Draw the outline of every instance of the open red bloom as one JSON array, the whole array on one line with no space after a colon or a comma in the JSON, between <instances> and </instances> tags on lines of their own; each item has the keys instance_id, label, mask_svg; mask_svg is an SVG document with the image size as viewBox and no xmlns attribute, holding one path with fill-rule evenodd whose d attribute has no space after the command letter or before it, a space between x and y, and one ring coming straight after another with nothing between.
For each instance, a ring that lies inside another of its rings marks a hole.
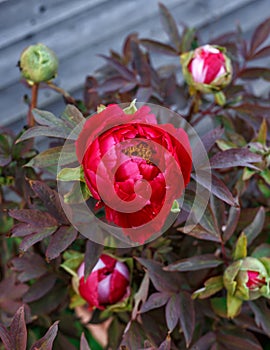
<instances>
[{"instance_id":1,"label":"open red bloom","mask_svg":"<svg viewBox=\"0 0 270 350\"><path fill-rule=\"evenodd\" d=\"M110 256L103 254L87 279L84 282L84 262L80 267L78 271L79 279L79 293L88 303L90 307L96 307L103 310L108 305L112 305L120 301L129 296L129 270L125 264Z\"/></svg>"},{"instance_id":2,"label":"open red bloom","mask_svg":"<svg viewBox=\"0 0 270 350\"><path fill-rule=\"evenodd\" d=\"M110 105L106 109L87 120L82 131L79 136L76 146L77 156L83 167L86 182L94 198L98 200L100 205L104 205L107 220L117 225L134 240L142 243L148 238L161 229L170 211L173 201L180 197L185 187L189 183L192 163L190 146L187 134L183 129L176 129L173 125L167 124L157 125L156 116L150 113L150 108L145 105L133 114L126 114L118 105ZM152 226L148 226L142 235L132 236L129 229L137 228L152 222ZM154 220L158 215L158 219Z\"/></svg>"},{"instance_id":3,"label":"open red bloom","mask_svg":"<svg viewBox=\"0 0 270 350\"><path fill-rule=\"evenodd\" d=\"M266 285L266 283L265 278L259 278L260 273L256 271L247 271L248 276L248 280L246 284L249 289L260 288L264 285Z\"/></svg>"}]
</instances>

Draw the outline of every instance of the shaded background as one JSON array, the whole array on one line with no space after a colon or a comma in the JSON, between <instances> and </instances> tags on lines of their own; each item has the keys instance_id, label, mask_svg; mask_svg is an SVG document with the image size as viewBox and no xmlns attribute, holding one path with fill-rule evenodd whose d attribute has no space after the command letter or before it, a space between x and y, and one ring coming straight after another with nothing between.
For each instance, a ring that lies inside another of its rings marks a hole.
<instances>
[{"instance_id":1,"label":"shaded background","mask_svg":"<svg viewBox=\"0 0 270 350\"><path fill-rule=\"evenodd\" d=\"M39 42L44 43L55 51L60 60L59 75L55 82L64 88L77 98L82 98L82 91L86 75L92 74L96 69L104 64L104 60L96 55L100 53L108 54L110 49L120 51L125 38L128 34L137 32L140 39L145 37L166 42L167 38L162 28L158 10L158 0L8 0L0 1L0 105L1 109L0 118L0 126L17 132L25 123L27 107L23 100L25 94L30 94L30 90L20 82L20 73L16 65L22 50L29 45ZM163 0L162 2L170 10L180 27L184 24L198 28L202 39L205 43L210 39L225 32L232 31L240 24L245 37L249 37L256 26L270 15L269 0ZM52 110L56 115L64 109L64 103L61 96L50 90L40 90L38 108ZM156 65L168 64L178 65L180 78L180 65L177 57L169 57L155 54L153 59ZM257 94L267 94L263 82L259 81L257 88Z\"/></svg>"}]
</instances>

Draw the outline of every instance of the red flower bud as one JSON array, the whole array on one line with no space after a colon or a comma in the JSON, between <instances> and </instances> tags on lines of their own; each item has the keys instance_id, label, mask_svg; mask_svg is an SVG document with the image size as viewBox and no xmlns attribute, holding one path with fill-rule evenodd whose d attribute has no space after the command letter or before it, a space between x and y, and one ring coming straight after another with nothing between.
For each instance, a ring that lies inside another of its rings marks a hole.
<instances>
[{"instance_id":1,"label":"red flower bud","mask_svg":"<svg viewBox=\"0 0 270 350\"><path fill-rule=\"evenodd\" d=\"M225 61L224 54L216 48L209 45L206 45L196 50L195 51L194 57L189 63L188 68L195 82L200 83L206 84L210 84L217 78L223 75L226 71Z\"/></svg>"},{"instance_id":2,"label":"red flower bud","mask_svg":"<svg viewBox=\"0 0 270 350\"><path fill-rule=\"evenodd\" d=\"M260 278L259 279L260 273L256 271L247 271L248 277L248 281L246 282L246 286L251 290L253 289L260 288L264 285L266 285L266 281L264 277Z\"/></svg>"},{"instance_id":3,"label":"red flower bud","mask_svg":"<svg viewBox=\"0 0 270 350\"><path fill-rule=\"evenodd\" d=\"M80 267L78 271L79 281L79 293L88 303L91 308L95 307L103 310L107 306L117 303L129 296L129 282L130 274L126 264L110 256L103 254L98 261L88 278L84 281L84 262Z\"/></svg>"},{"instance_id":4,"label":"red flower bud","mask_svg":"<svg viewBox=\"0 0 270 350\"><path fill-rule=\"evenodd\" d=\"M181 59L183 74L185 79L192 89L206 93L217 93L230 83L232 75L232 68L230 59L225 55L226 49L218 46L204 45L193 51L187 52L182 54L180 59Z\"/></svg>"}]
</instances>

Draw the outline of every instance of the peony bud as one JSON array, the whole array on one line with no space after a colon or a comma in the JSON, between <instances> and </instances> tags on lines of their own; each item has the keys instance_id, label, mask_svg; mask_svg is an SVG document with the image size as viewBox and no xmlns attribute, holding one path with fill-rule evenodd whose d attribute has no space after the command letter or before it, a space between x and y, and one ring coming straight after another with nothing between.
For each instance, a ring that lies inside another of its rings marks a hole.
<instances>
[{"instance_id":1,"label":"peony bud","mask_svg":"<svg viewBox=\"0 0 270 350\"><path fill-rule=\"evenodd\" d=\"M52 79L57 75L58 65L58 59L53 51L43 44L39 43L39 44L29 46L22 52L19 63L20 70L22 75L30 84L42 82L46 82Z\"/></svg>"},{"instance_id":2,"label":"peony bud","mask_svg":"<svg viewBox=\"0 0 270 350\"><path fill-rule=\"evenodd\" d=\"M253 300L258 298L262 296L270 298L269 281L269 277L265 266L262 261L256 258L251 257L247 257L236 261L226 269L224 275L223 279L225 288L227 289L229 294L242 300Z\"/></svg>"},{"instance_id":3,"label":"peony bud","mask_svg":"<svg viewBox=\"0 0 270 350\"><path fill-rule=\"evenodd\" d=\"M102 254L88 278L84 281L84 263L82 263L78 270L79 282L79 292L82 298L86 300L90 307L95 307L99 309L104 309L106 306L115 304L127 298L130 294L129 285L130 273L125 263L122 262L108 255Z\"/></svg>"},{"instance_id":4,"label":"peony bud","mask_svg":"<svg viewBox=\"0 0 270 350\"><path fill-rule=\"evenodd\" d=\"M180 58L181 61L183 74L186 81L192 90L200 91L204 93L214 93L219 91L230 83L232 75L231 61L225 54L226 49L216 46L206 45L196 49L196 50L182 54Z\"/></svg>"}]
</instances>

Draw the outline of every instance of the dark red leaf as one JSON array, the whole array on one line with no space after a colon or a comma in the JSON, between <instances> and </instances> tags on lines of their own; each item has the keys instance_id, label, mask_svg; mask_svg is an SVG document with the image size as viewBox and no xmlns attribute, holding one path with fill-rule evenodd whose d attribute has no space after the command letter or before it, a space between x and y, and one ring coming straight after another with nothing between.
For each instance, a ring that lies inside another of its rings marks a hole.
<instances>
[{"instance_id":1,"label":"dark red leaf","mask_svg":"<svg viewBox=\"0 0 270 350\"><path fill-rule=\"evenodd\" d=\"M77 236L77 230L71 226L61 226L53 235L50 239L46 252L46 255L47 259L51 260L56 258L66 249L71 245L76 238Z\"/></svg>"},{"instance_id":2,"label":"dark red leaf","mask_svg":"<svg viewBox=\"0 0 270 350\"><path fill-rule=\"evenodd\" d=\"M166 303L165 313L166 321L169 332L172 332L176 326L179 321L180 313L179 298L178 294L175 294L171 296L167 304Z\"/></svg>"},{"instance_id":3,"label":"dark red leaf","mask_svg":"<svg viewBox=\"0 0 270 350\"><path fill-rule=\"evenodd\" d=\"M166 272L163 270L163 266L159 263L155 261L147 259L141 258L136 257L137 260L148 270L149 276L153 284L158 291L163 292L177 292L181 286L181 282L180 277L178 273L170 273Z\"/></svg>"},{"instance_id":4,"label":"dark red leaf","mask_svg":"<svg viewBox=\"0 0 270 350\"><path fill-rule=\"evenodd\" d=\"M146 56L141 50L137 41L138 40L132 40L131 43L132 57L132 61L135 69L139 77L139 83L143 86L149 86L151 81L151 68L147 60Z\"/></svg>"},{"instance_id":5,"label":"dark red leaf","mask_svg":"<svg viewBox=\"0 0 270 350\"><path fill-rule=\"evenodd\" d=\"M0 337L2 341L4 346L5 346L5 350L14 350L13 341L13 340L9 332L4 326L0 324Z\"/></svg>"},{"instance_id":6,"label":"dark red leaf","mask_svg":"<svg viewBox=\"0 0 270 350\"><path fill-rule=\"evenodd\" d=\"M57 219L59 223L64 224L69 224L69 223L64 212L59 198L59 194L55 191L50 188L47 184L41 181L31 181L30 183L33 190L38 196L42 201L44 205L50 214Z\"/></svg>"},{"instance_id":7,"label":"dark red leaf","mask_svg":"<svg viewBox=\"0 0 270 350\"><path fill-rule=\"evenodd\" d=\"M40 228L37 232L24 237L20 245L20 249L22 252L26 252L30 247L46 238L50 236L56 231L57 227L58 226L52 226L54 227L50 227Z\"/></svg>"},{"instance_id":8,"label":"dark red leaf","mask_svg":"<svg viewBox=\"0 0 270 350\"><path fill-rule=\"evenodd\" d=\"M170 335L168 335L165 340L161 343L158 349L159 350L170 350L171 348L171 339Z\"/></svg>"},{"instance_id":9,"label":"dark red leaf","mask_svg":"<svg viewBox=\"0 0 270 350\"><path fill-rule=\"evenodd\" d=\"M53 217L49 214L46 212L38 210L32 209L22 209L16 210L18 209L12 209L14 210L9 210L9 215L19 221L30 224L35 227L40 227L45 228L43 227L57 226L57 222L54 217ZM19 229L18 227L17 230Z\"/></svg>"},{"instance_id":10,"label":"dark red leaf","mask_svg":"<svg viewBox=\"0 0 270 350\"><path fill-rule=\"evenodd\" d=\"M268 18L262 23L258 26L252 36L250 50L251 54L253 54L260 45L266 40L270 33L270 18Z\"/></svg>"},{"instance_id":11,"label":"dark red leaf","mask_svg":"<svg viewBox=\"0 0 270 350\"><path fill-rule=\"evenodd\" d=\"M190 345L195 327L195 314L194 303L189 293L185 292L181 292L180 291L178 301L179 299L180 319L180 324L183 331L187 348Z\"/></svg>"},{"instance_id":12,"label":"dark red leaf","mask_svg":"<svg viewBox=\"0 0 270 350\"><path fill-rule=\"evenodd\" d=\"M242 79L258 79L262 78L266 80L266 81L270 81L270 70L269 68L255 67L249 67L251 68L246 68L240 71L237 76Z\"/></svg>"},{"instance_id":13,"label":"dark red leaf","mask_svg":"<svg viewBox=\"0 0 270 350\"><path fill-rule=\"evenodd\" d=\"M221 243L221 238L219 233L218 231L214 232L206 230L205 228L198 224L196 225L186 226L178 228L177 230L188 235L196 238L199 239L207 240Z\"/></svg>"},{"instance_id":14,"label":"dark red leaf","mask_svg":"<svg viewBox=\"0 0 270 350\"><path fill-rule=\"evenodd\" d=\"M204 255L199 255L179 260L165 267L164 268L165 271L182 271L180 272L189 271L194 271L203 269L216 267L222 264L224 262L221 260L217 259L215 255L213 254L202 254Z\"/></svg>"},{"instance_id":15,"label":"dark red leaf","mask_svg":"<svg viewBox=\"0 0 270 350\"><path fill-rule=\"evenodd\" d=\"M242 114L246 115L262 117L269 117L270 115L270 111L269 107L266 107L261 105L249 103L243 103L243 104L236 106L232 106L231 108L236 111Z\"/></svg>"},{"instance_id":16,"label":"dark red leaf","mask_svg":"<svg viewBox=\"0 0 270 350\"><path fill-rule=\"evenodd\" d=\"M10 326L10 334L12 339L13 345L13 349L16 350L24 350L26 349L27 337L27 332L24 315L24 306L21 306L17 311L14 317Z\"/></svg>"},{"instance_id":17,"label":"dark red leaf","mask_svg":"<svg viewBox=\"0 0 270 350\"><path fill-rule=\"evenodd\" d=\"M249 301L249 305L251 309L255 316L255 321L258 327L260 327L270 338L270 311L266 304L265 300L259 300L250 302Z\"/></svg>"},{"instance_id":18,"label":"dark red leaf","mask_svg":"<svg viewBox=\"0 0 270 350\"><path fill-rule=\"evenodd\" d=\"M159 6L161 17L162 24L164 28L164 29L168 36L171 42L179 53L180 49L181 39L178 29L177 25L173 17L167 8L161 3L160 2Z\"/></svg>"},{"instance_id":19,"label":"dark red leaf","mask_svg":"<svg viewBox=\"0 0 270 350\"><path fill-rule=\"evenodd\" d=\"M266 57L267 59L270 55L270 46L267 46L255 52L252 56L248 57L248 60L252 60L264 58Z\"/></svg>"},{"instance_id":20,"label":"dark red leaf","mask_svg":"<svg viewBox=\"0 0 270 350\"><path fill-rule=\"evenodd\" d=\"M38 255L34 253L27 253L20 257L12 259L13 268L20 273L18 277L21 282L29 281L29 280L43 276L47 271L47 269L45 261Z\"/></svg>"},{"instance_id":21,"label":"dark red leaf","mask_svg":"<svg viewBox=\"0 0 270 350\"><path fill-rule=\"evenodd\" d=\"M85 267L84 274L85 278L87 278L98 261L99 258L104 248L103 246L93 241L87 240L86 247L85 258L84 263L85 261Z\"/></svg>"},{"instance_id":22,"label":"dark red leaf","mask_svg":"<svg viewBox=\"0 0 270 350\"><path fill-rule=\"evenodd\" d=\"M120 349L122 350L139 349L144 347L144 343L145 337L144 332L141 325L137 322L133 321L130 325L126 331L123 336L123 339L120 345Z\"/></svg>"},{"instance_id":23,"label":"dark red leaf","mask_svg":"<svg viewBox=\"0 0 270 350\"><path fill-rule=\"evenodd\" d=\"M29 303L39 299L45 295L52 289L55 284L56 280L56 276L55 276L51 274L46 274L48 275L43 276L36 281L29 289L27 293L24 295L23 300L25 303Z\"/></svg>"},{"instance_id":24,"label":"dark red leaf","mask_svg":"<svg viewBox=\"0 0 270 350\"><path fill-rule=\"evenodd\" d=\"M264 225L265 217L265 211L264 207L260 207L257 212L255 217L251 223L248 227L244 228L244 232L247 237L248 245L252 243L252 242L259 234L262 230Z\"/></svg>"},{"instance_id":25,"label":"dark red leaf","mask_svg":"<svg viewBox=\"0 0 270 350\"><path fill-rule=\"evenodd\" d=\"M135 82L130 83L129 81L121 77L113 77L106 80L95 89L94 91L96 91L100 94L102 94L110 92L115 92L117 93L121 91L128 91L135 87L137 83Z\"/></svg>"},{"instance_id":26,"label":"dark red leaf","mask_svg":"<svg viewBox=\"0 0 270 350\"><path fill-rule=\"evenodd\" d=\"M253 153L246 148L241 148L243 149L231 149L221 152L219 152L212 157L210 161L211 167L214 169L221 169L240 166L241 167L245 167L245 166L256 169L258 168L251 163L261 162L262 159L260 155Z\"/></svg>"},{"instance_id":27,"label":"dark red leaf","mask_svg":"<svg viewBox=\"0 0 270 350\"><path fill-rule=\"evenodd\" d=\"M172 56L178 56L179 54L174 48L168 45L154 40L148 39L140 39L140 43L144 46L150 51L165 54Z\"/></svg>"},{"instance_id":28,"label":"dark red leaf","mask_svg":"<svg viewBox=\"0 0 270 350\"><path fill-rule=\"evenodd\" d=\"M263 350L263 349L256 338L251 332L243 331L242 330L238 328L236 331L232 332L221 332L218 334L217 341L222 347L222 345L226 346L226 349L241 350L245 350L249 349L256 350Z\"/></svg>"},{"instance_id":29,"label":"dark red leaf","mask_svg":"<svg viewBox=\"0 0 270 350\"><path fill-rule=\"evenodd\" d=\"M152 94L153 91L152 87L139 87L136 94L136 100L139 102L147 102L150 98Z\"/></svg>"},{"instance_id":30,"label":"dark red leaf","mask_svg":"<svg viewBox=\"0 0 270 350\"><path fill-rule=\"evenodd\" d=\"M219 126L216 128L211 130L206 134L202 136L201 141L202 141L206 151L208 153L215 144L216 140L218 140L223 135L224 129ZM195 154L195 151L194 152Z\"/></svg>"},{"instance_id":31,"label":"dark red leaf","mask_svg":"<svg viewBox=\"0 0 270 350\"><path fill-rule=\"evenodd\" d=\"M152 294L151 294L147 301L143 304L140 310L140 313L143 313L153 309L158 308L166 304L169 298L169 295L165 293L154 293Z\"/></svg>"},{"instance_id":32,"label":"dark red leaf","mask_svg":"<svg viewBox=\"0 0 270 350\"><path fill-rule=\"evenodd\" d=\"M216 336L214 332L208 332L203 336L192 346L190 350L209 350L211 345L216 342Z\"/></svg>"},{"instance_id":33,"label":"dark red leaf","mask_svg":"<svg viewBox=\"0 0 270 350\"><path fill-rule=\"evenodd\" d=\"M122 76L124 78L129 81L134 81L135 79L135 77L134 73L125 66L115 59L111 57L108 57L104 55L98 55L101 57L105 59L107 63L117 70Z\"/></svg>"},{"instance_id":34,"label":"dark red leaf","mask_svg":"<svg viewBox=\"0 0 270 350\"><path fill-rule=\"evenodd\" d=\"M21 300L23 296L27 291L29 287L25 284L20 283L16 282L14 274L9 277L4 279L0 282L0 309L10 314L14 314L17 310L22 304Z\"/></svg>"},{"instance_id":35,"label":"dark red leaf","mask_svg":"<svg viewBox=\"0 0 270 350\"><path fill-rule=\"evenodd\" d=\"M240 215L240 208L232 207L231 206L229 213L229 215L225 229L223 233L223 241L226 242L228 241L235 231L237 226Z\"/></svg>"},{"instance_id":36,"label":"dark red leaf","mask_svg":"<svg viewBox=\"0 0 270 350\"><path fill-rule=\"evenodd\" d=\"M202 175L202 171L200 171L200 176L196 177L196 175L192 173L192 177L196 182L200 184L217 197L232 206L236 206L238 204L237 203L233 196L223 181L213 174L211 175L211 179L209 179L207 175L209 173L206 173L206 177Z\"/></svg>"},{"instance_id":37,"label":"dark red leaf","mask_svg":"<svg viewBox=\"0 0 270 350\"><path fill-rule=\"evenodd\" d=\"M80 350L91 350L89 346L85 337L84 333L82 333L80 343Z\"/></svg>"},{"instance_id":38,"label":"dark red leaf","mask_svg":"<svg viewBox=\"0 0 270 350\"><path fill-rule=\"evenodd\" d=\"M58 321L56 321L49 329L45 335L40 339L34 343L34 344L31 348L31 350L52 350L53 343L58 331Z\"/></svg>"}]
</instances>

